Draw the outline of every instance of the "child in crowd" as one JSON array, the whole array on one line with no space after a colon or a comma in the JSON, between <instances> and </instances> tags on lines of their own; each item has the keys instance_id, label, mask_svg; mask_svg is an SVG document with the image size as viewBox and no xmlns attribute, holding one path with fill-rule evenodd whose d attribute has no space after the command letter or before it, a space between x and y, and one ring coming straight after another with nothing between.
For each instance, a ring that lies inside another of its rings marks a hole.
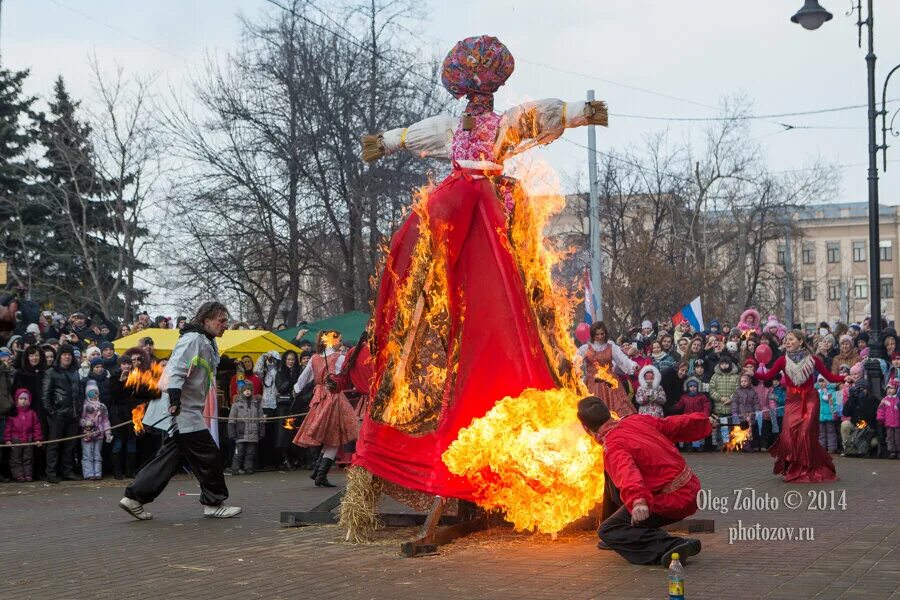
<instances>
[{"instance_id":1,"label":"child in crowd","mask_svg":"<svg viewBox=\"0 0 900 600\"><path fill-rule=\"evenodd\" d=\"M699 392L706 394L709 387L706 376L706 371L704 362L701 360L694 361L694 367L691 376L695 377L698 381L699 388Z\"/></svg>"},{"instance_id":2,"label":"child in crowd","mask_svg":"<svg viewBox=\"0 0 900 600\"><path fill-rule=\"evenodd\" d=\"M891 459L897 459L900 454L900 402L897 397L898 385L897 379L890 381L887 387L887 395L880 401L877 411L877 421L884 429L884 434L886 441L888 456Z\"/></svg>"},{"instance_id":3,"label":"child in crowd","mask_svg":"<svg viewBox=\"0 0 900 600\"><path fill-rule=\"evenodd\" d=\"M732 394L730 401L732 421L733 426L745 421L756 429L756 423L755 414L757 410L758 400L756 392L752 387L753 379L750 374L744 372L739 375L739 386ZM741 450L747 452L751 451L753 447L753 441L758 443L759 431L752 431L752 435L750 440L746 440L743 444Z\"/></svg>"},{"instance_id":4,"label":"child in crowd","mask_svg":"<svg viewBox=\"0 0 900 600\"><path fill-rule=\"evenodd\" d=\"M639 386L635 394L635 401L638 407L638 414L645 414L661 418L664 416L663 407L666 401L666 396L664 390L660 387L661 377L660 371L654 365L647 365L642 368L639 373Z\"/></svg>"},{"instance_id":5,"label":"child in crowd","mask_svg":"<svg viewBox=\"0 0 900 600\"><path fill-rule=\"evenodd\" d=\"M699 391L702 384L700 380L695 377L689 377L685 383L685 392L681 397L674 407L676 411L684 414L701 413L708 417L711 411L711 406L709 398L704 394ZM712 448L712 438L710 437L704 441L686 442L681 443L682 449L686 449L690 443L694 452L701 449L705 443L707 447Z\"/></svg>"},{"instance_id":6,"label":"child in crowd","mask_svg":"<svg viewBox=\"0 0 900 600\"><path fill-rule=\"evenodd\" d=\"M727 421L731 415L731 398L739 384L739 377L730 357L726 354L720 357L709 384L709 395L713 403L713 414L719 418L720 426L713 430L713 443L717 446L729 441L729 429Z\"/></svg>"},{"instance_id":7,"label":"child in crowd","mask_svg":"<svg viewBox=\"0 0 900 600\"><path fill-rule=\"evenodd\" d=\"M4 436L5 444L17 444L35 442L39 448L42 444L42 430L39 417L35 411L30 408L32 398L28 389L20 388L15 391L14 398L14 414L7 418ZM14 479L19 482L31 482L33 478L33 464L34 446L11 448L10 467L11 473Z\"/></svg>"},{"instance_id":8,"label":"child in crowd","mask_svg":"<svg viewBox=\"0 0 900 600\"><path fill-rule=\"evenodd\" d=\"M257 420L262 417L261 398L253 395L253 383L246 380L238 383L238 393L233 400L228 423L228 430L229 438L234 442L235 448L231 470L232 475L254 474L258 444L259 440L265 436L265 422Z\"/></svg>"},{"instance_id":9,"label":"child in crowd","mask_svg":"<svg viewBox=\"0 0 900 600\"><path fill-rule=\"evenodd\" d=\"M837 394L833 385L828 383L824 377L819 376L816 383L816 389L818 393L820 401L819 418L819 443L830 453L835 453L837 450L837 427L835 421L835 415L840 415L840 411L838 410L836 398Z\"/></svg>"},{"instance_id":10,"label":"child in crowd","mask_svg":"<svg viewBox=\"0 0 900 600\"><path fill-rule=\"evenodd\" d=\"M890 365L884 379L885 387L891 380L896 380L900 381L900 351L894 351L890 357Z\"/></svg>"},{"instance_id":11,"label":"child in crowd","mask_svg":"<svg viewBox=\"0 0 900 600\"><path fill-rule=\"evenodd\" d=\"M106 406L100 402L100 392L96 381L88 380L85 389L85 400L80 421L82 437L82 472L85 480L102 480L102 446L104 438L108 444L112 441L111 427Z\"/></svg>"}]
</instances>

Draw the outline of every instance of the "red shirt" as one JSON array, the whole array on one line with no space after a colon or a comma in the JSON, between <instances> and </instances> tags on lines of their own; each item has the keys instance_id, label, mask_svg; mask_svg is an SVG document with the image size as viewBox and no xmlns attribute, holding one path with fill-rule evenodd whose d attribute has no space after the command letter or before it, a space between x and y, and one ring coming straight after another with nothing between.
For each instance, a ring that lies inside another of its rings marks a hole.
<instances>
[{"instance_id":1,"label":"red shirt","mask_svg":"<svg viewBox=\"0 0 900 600\"><path fill-rule=\"evenodd\" d=\"M604 457L605 469L618 489L624 505L631 511L636 500L644 500L652 513L675 519L683 519L697 511L696 496L700 489L699 479L692 472L684 484L669 493L663 490L687 469L686 463L673 442L686 442L704 439L711 434L711 423L705 415L697 413L660 418L644 415L631 415L619 421L606 432L604 438L602 429L599 435L605 448Z\"/></svg>"}]
</instances>

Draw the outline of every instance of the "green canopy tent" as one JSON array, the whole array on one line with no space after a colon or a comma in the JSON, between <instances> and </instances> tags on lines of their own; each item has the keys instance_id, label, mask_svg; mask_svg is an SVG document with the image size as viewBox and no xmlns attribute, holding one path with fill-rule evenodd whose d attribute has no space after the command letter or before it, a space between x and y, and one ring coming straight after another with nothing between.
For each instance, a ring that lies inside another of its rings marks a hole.
<instances>
[{"instance_id":1,"label":"green canopy tent","mask_svg":"<svg viewBox=\"0 0 900 600\"><path fill-rule=\"evenodd\" d=\"M352 344L358 340L364 330L370 318L369 314L358 311L353 311L345 314L336 316L275 332L280 338L295 344L305 341L315 342L315 335L322 330L335 330L341 333L345 342ZM296 339L297 334L302 329L308 329L307 333L300 338Z\"/></svg>"}]
</instances>

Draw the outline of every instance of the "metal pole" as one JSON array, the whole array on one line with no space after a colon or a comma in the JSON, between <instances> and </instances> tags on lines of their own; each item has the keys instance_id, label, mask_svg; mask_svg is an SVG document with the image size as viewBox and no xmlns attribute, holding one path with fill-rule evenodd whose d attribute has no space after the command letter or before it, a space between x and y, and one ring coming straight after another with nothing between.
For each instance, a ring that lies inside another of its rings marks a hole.
<instances>
[{"instance_id":1,"label":"metal pole","mask_svg":"<svg viewBox=\"0 0 900 600\"><path fill-rule=\"evenodd\" d=\"M792 237L790 216L786 216L785 219L786 235L785 240L786 240L784 260L784 292L785 298L784 302L786 326L792 330L794 323L794 315L793 296L794 290L792 260Z\"/></svg>"},{"instance_id":2,"label":"metal pole","mask_svg":"<svg viewBox=\"0 0 900 600\"><path fill-rule=\"evenodd\" d=\"M869 152L868 185L870 292L870 326L869 359L866 364L867 374L872 392L881 398L881 371L879 363L875 359L884 359L884 352L881 340L880 256L879 251L880 242L879 221L879 197L877 163L876 120L877 116L875 84L875 69L873 0L868 0L868 14L865 23L868 28L868 51L866 57L867 67Z\"/></svg>"},{"instance_id":3,"label":"metal pole","mask_svg":"<svg viewBox=\"0 0 900 600\"><path fill-rule=\"evenodd\" d=\"M597 174L596 133L594 125L588 125L588 172L590 186L589 219L590 248L591 262L591 282L596 298L595 315L591 315L597 320L603 320L603 302L601 268L600 219ZM592 102L595 98L595 90L587 90L587 100Z\"/></svg>"}]
</instances>

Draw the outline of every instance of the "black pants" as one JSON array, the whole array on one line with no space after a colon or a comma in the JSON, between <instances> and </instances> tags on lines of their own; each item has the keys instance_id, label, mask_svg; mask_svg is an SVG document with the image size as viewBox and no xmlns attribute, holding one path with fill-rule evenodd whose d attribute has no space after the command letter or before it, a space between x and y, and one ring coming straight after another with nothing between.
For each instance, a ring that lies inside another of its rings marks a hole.
<instances>
[{"instance_id":1,"label":"black pants","mask_svg":"<svg viewBox=\"0 0 900 600\"><path fill-rule=\"evenodd\" d=\"M56 475L61 456L62 476L75 476L75 453L79 440L71 440L65 442L48 444L46 453L47 475L51 476ZM48 440L68 437L78 434L78 422L75 418L70 419L58 417L53 417L48 420Z\"/></svg>"},{"instance_id":2,"label":"black pants","mask_svg":"<svg viewBox=\"0 0 900 600\"><path fill-rule=\"evenodd\" d=\"M637 525L632 525L630 513L625 506L621 506L614 514L601 523L598 533L599 537L613 550L631 563L645 565L658 564L665 553L684 541L681 537L673 536L661 528L679 520L664 517L651 513L648 519Z\"/></svg>"},{"instance_id":3,"label":"black pants","mask_svg":"<svg viewBox=\"0 0 900 600\"><path fill-rule=\"evenodd\" d=\"M144 504L150 503L162 493L171 478L177 471L180 458L184 457L189 464L201 487L200 503L209 506L217 506L222 504L228 497L220 452L208 430L203 430L189 433L176 433L164 440L159 451L136 475L135 480L125 489L125 496Z\"/></svg>"}]
</instances>

